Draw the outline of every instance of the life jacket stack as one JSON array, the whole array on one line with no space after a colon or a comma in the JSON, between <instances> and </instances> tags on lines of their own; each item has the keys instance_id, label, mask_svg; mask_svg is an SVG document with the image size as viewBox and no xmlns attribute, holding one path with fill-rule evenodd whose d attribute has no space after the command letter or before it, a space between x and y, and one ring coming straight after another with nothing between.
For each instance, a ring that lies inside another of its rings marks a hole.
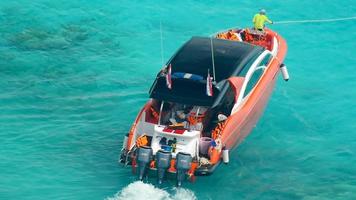
<instances>
[{"instance_id":1,"label":"life jacket stack","mask_svg":"<svg viewBox=\"0 0 356 200\"><path fill-rule=\"evenodd\" d=\"M218 39L223 39L237 41L241 41L241 39L236 35L237 33L232 30L228 30L230 31L223 33L219 33L217 36Z\"/></svg>"},{"instance_id":2,"label":"life jacket stack","mask_svg":"<svg viewBox=\"0 0 356 200\"><path fill-rule=\"evenodd\" d=\"M245 29L244 34L244 38L245 36L244 40L247 42L251 42L254 41L254 37L253 36L250 32L249 29Z\"/></svg>"},{"instance_id":3,"label":"life jacket stack","mask_svg":"<svg viewBox=\"0 0 356 200\"><path fill-rule=\"evenodd\" d=\"M223 130L225 126L225 121L227 120L219 122L215 128L212 132L212 139L216 140L217 139L220 137Z\"/></svg>"},{"instance_id":4,"label":"life jacket stack","mask_svg":"<svg viewBox=\"0 0 356 200\"><path fill-rule=\"evenodd\" d=\"M198 117L191 115L187 118L187 119L190 125L195 125L200 122L202 122L203 117L199 116Z\"/></svg>"},{"instance_id":5,"label":"life jacket stack","mask_svg":"<svg viewBox=\"0 0 356 200\"><path fill-rule=\"evenodd\" d=\"M143 135L139 137L136 139L136 145L138 148L144 146L148 145L148 139L146 135Z\"/></svg>"}]
</instances>

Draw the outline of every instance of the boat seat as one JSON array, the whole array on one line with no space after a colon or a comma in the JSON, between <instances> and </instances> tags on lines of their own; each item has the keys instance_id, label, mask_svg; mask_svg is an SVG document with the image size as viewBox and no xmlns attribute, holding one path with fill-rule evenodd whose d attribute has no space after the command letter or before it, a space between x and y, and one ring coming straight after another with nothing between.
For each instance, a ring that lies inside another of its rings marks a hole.
<instances>
[{"instance_id":1,"label":"boat seat","mask_svg":"<svg viewBox=\"0 0 356 200\"><path fill-rule=\"evenodd\" d=\"M261 36L265 36L266 34L266 32L264 31L262 31L254 29L249 29L249 33L254 35Z\"/></svg>"}]
</instances>

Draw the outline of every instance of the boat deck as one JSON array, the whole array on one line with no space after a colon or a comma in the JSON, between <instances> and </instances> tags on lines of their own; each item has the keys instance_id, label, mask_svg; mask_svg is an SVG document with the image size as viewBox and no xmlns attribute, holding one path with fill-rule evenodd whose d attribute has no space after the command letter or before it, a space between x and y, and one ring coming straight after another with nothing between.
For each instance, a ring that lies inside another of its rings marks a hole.
<instances>
[{"instance_id":1,"label":"boat deck","mask_svg":"<svg viewBox=\"0 0 356 200\"><path fill-rule=\"evenodd\" d=\"M260 31L252 29L231 29L227 31L218 33L215 38L234 41L243 42L247 42L247 43L263 47L268 50L272 51L274 47L274 39L275 33L267 29L264 31Z\"/></svg>"}]
</instances>

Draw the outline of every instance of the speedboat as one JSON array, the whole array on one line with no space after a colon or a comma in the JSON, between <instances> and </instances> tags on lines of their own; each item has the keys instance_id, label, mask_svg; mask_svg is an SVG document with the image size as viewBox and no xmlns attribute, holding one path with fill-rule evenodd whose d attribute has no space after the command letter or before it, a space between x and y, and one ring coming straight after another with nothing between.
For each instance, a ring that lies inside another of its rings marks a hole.
<instances>
[{"instance_id":1,"label":"speedboat","mask_svg":"<svg viewBox=\"0 0 356 200\"><path fill-rule=\"evenodd\" d=\"M283 63L287 50L286 41L277 33L269 29L263 31L257 31L250 29L241 29L237 28L219 32L210 37L193 37L178 50L158 73L149 92L149 99L138 114L129 132L125 136L119 162L130 165L141 180L148 176L155 175L160 185L167 177L175 177L179 187L185 179L192 179L196 176L212 174L219 164L229 162L229 152L237 147L251 131L262 114L275 85L280 70L285 80L289 79L287 68Z\"/></svg>"}]
</instances>

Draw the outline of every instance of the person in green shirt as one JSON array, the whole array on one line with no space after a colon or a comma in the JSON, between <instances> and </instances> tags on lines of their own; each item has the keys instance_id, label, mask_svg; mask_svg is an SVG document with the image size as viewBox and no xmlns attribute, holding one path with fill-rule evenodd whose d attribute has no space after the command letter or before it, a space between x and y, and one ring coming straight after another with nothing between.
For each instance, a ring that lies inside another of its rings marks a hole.
<instances>
[{"instance_id":1,"label":"person in green shirt","mask_svg":"<svg viewBox=\"0 0 356 200\"><path fill-rule=\"evenodd\" d=\"M271 24L273 24L273 22L271 20L270 21L266 15L266 10L262 9L261 9L259 13L255 14L253 18L254 29L261 31L263 31L264 30L265 22L267 22Z\"/></svg>"}]
</instances>

